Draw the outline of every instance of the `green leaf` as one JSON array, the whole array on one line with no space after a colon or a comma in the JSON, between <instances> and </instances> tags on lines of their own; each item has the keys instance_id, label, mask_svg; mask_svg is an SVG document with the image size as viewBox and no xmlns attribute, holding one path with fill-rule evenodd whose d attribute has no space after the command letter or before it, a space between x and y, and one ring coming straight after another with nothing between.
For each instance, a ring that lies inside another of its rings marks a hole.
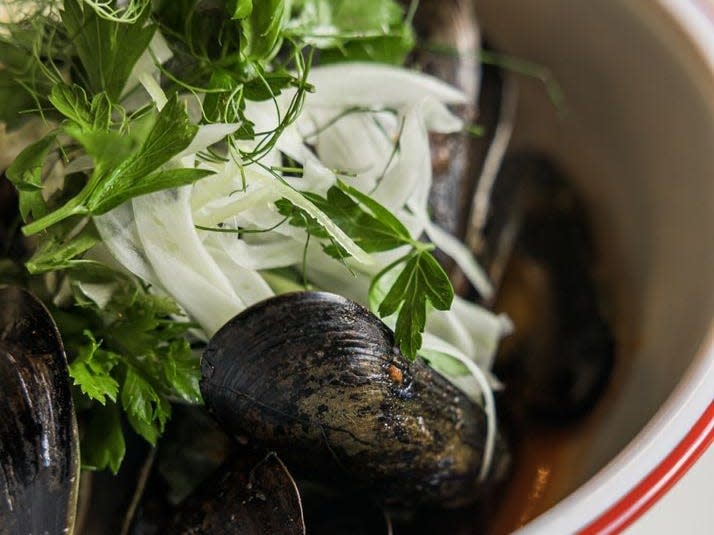
<instances>
[{"instance_id":1,"label":"green leaf","mask_svg":"<svg viewBox=\"0 0 714 535\"><path fill-rule=\"evenodd\" d=\"M78 85L57 84L53 88L49 100L59 112L72 122L81 132L103 132L108 130L112 124L111 117L111 103L106 92L102 92L95 95L90 103L83 88Z\"/></svg>"},{"instance_id":2,"label":"green leaf","mask_svg":"<svg viewBox=\"0 0 714 535\"><path fill-rule=\"evenodd\" d=\"M303 0L298 16L289 23L288 34L300 38L307 43L321 49L320 60L322 64L338 61L373 61L387 63L402 64L415 43L414 35L411 27L405 19L403 10L399 4L393 0L363 0L359 2L348 0Z\"/></svg>"},{"instance_id":3,"label":"green leaf","mask_svg":"<svg viewBox=\"0 0 714 535\"><path fill-rule=\"evenodd\" d=\"M84 130L92 129L93 119L90 109L90 104L86 94L83 88L75 84L71 85L61 84L53 87L49 100L61 114L75 123Z\"/></svg>"},{"instance_id":4,"label":"green leaf","mask_svg":"<svg viewBox=\"0 0 714 535\"><path fill-rule=\"evenodd\" d=\"M45 137L34 143L26 147L16 158L7 170L7 177L20 192L35 192L42 189L42 169L48 154L55 142L55 136L51 135Z\"/></svg>"},{"instance_id":5,"label":"green leaf","mask_svg":"<svg viewBox=\"0 0 714 535\"><path fill-rule=\"evenodd\" d=\"M289 2L285 0L263 0L255 3L249 16L240 21L244 37L243 53L250 61L263 61L270 60L278 51L282 42L281 33L289 15Z\"/></svg>"},{"instance_id":6,"label":"green leaf","mask_svg":"<svg viewBox=\"0 0 714 535\"><path fill-rule=\"evenodd\" d=\"M193 169L175 169L153 172L189 145L198 130L197 126L191 123L182 103L174 96L164 107L159 114L156 122L138 152L118 166L99 182L90 194L86 204L91 213L97 215L105 213L129 199L144 194L191 183L211 173L209 171ZM101 172L110 165L103 160L97 164Z\"/></svg>"},{"instance_id":7,"label":"green leaf","mask_svg":"<svg viewBox=\"0 0 714 535\"><path fill-rule=\"evenodd\" d=\"M379 314L379 306L387 295L401 273L403 269L402 264L411 256L411 252L394 262L389 266L375 276L371 282L368 294L368 303L370 311L375 314ZM381 316L384 321L389 324L391 320L386 316Z\"/></svg>"},{"instance_id":8,"label":"green leaf","mask_svg":"<svg viewBox=\"0 0 714 535\"><path fill-rule=\"evenodd\" d=\"M391 64L400 66L404 64L408 55L417 41L411 27L405 27L401 30L385 36L354 39L350 40L337 47L322 51L320 55L320 61L323 65L332 63L350 61L356 62L363 61Z\"/></svg>"},{"instance_id":9,"label":"green leaf","mask_svg":"<svg viewBox=\"0 0 714 535\"><path fill-rule=\"evenodd\" d=\"M133 67L143 52L147 49L156 29L155 25L147 23L151 9L145 9L135 23L123 23L109 20L98 16L94 10L77 0L65 0L62 15L62 21L68 32L84 68L91 91L94 95L105 91L112 102L118 101Z\"/></svg>"},{"instance_id":10,"label":"green leaf","mask_svg":"<svg viewBox=\"0 0 714 535\"><path fill-rule=\"evenodd\" d=\"M164 359L162 359L165 379L171 386L176 394L190 403L203 403L199 386L200 370L200 360L192 353L189 343L184 339L179 339L172 342L168 348L168 353Z\"/></svg>"},{"instance_id":11,"label":"green leaf","mask_svg":"<svg viewBox=\"0 0 714 535\"><path fill-rule=\"evenodd\" d=\"M117 167L124 161L130 157L137 148L136 140L129 136L123 135L118 132L102 130L83 130L80 126L68 125L63 129L66 133L82 144L87 154L92 157L95 164L96 172L101 173Z\"/></svg>"},{"instance_id":12,"label":"green leaf","mask_svg":"<svg viewBox=\"0 0 714 535\"><path fill-rule=\"evenodd\" d=\"M188 147L198 131L198 126L194 125L190 120L183 103L174 95L166 104L159 114L146 139L137 153L125 162L111 175L102 182L103 189L111 190L116 186L115 182L122 183L127 182L132 184L154 171L173 157Z\"/></svg>"},{"instance_id":13,"label":"green leaf","mask_svg":"<svg viewBox=\"0 0 714 535\"><path fill-rule=\"evenodd\" d=\"M408 231L406 237L398 235L389 225L367 213L347 195L338 189L332 188L328 191L326 202L313 200L312 196L305 195L322 210L364 250L369 253L391 250L411 242ZM325 248L328 254L332 254L332 245Z\"/></svg>"},{"instance_id":14,"label":"green leaf","mask_svg":"<svg viewBox=\"0 0 714 535\"><path fill-rule=\"evenodd\" d=\"M63 239L67 232L52 233L56 235L45 239L27 263L26 267L31 274L37 274L71 268L78 256L84 253L101 241L101 240L93 225L87 225L78 235L65 241Z\"/></svg>"},{"instance_id":15,"label":"green leaf","mask_svg":"<svg viewBox=\"0 0 714 535\"><path fill-rule=\"evenodd\" d=\"M85 329L84 334L90 342L86 345L81 347L78 356L69 366L69 373L74 381L74 385L79 386L83 394L103 405L106 403L106 398L116 401L119 385L117 381L111 376L111 372L118 362L117 356L109 352L99 350L99 346L91 333Z\"/></svg>"},{"instance_id":16,"label":"green leaf","mask_svg":"<svg viewBox=\"0 0 714 535\"><path fill-rule=\"evenodd\" d=\"M407 229L385 208L368 196L349 186L340 183L328 190L326 197L307 192L302 194L345 232L360 248L369 253L391 250L400 246L411 244L412 240ZM322 239L330 239L329 235L319 222L286 199L280 199L276 204L280 213L288 218L291 225L303 228L312 236ZM331 244L324 246L325 252L335 258L341 259L350 256L331 239ZM367 211L350 196L356 197L369 211Z\"/></svg>"},{"instance_id":17,"label":"green leaf","mask_svg":"<svg viewBox=\"0 0 714 535\"><path fill-rule=\"evenodd\" d=\"M49 135L25 148L16 158L6 172L7 177L19 192L19 201L20 213L25 223L31 218L37 219L45 215L47 211L46 204L42 196L42 170L46 159L56 140L54 135Z\"/></svg>"},{"instance_id":18,"label":"green leaf","mask_svg":"<svg viewBox=\"0 0 714 535\"><path fill-rule=\"evenodd\" d=\"M71 366L72 375L81 390L85 404L96 400L116 409L108 400L119 398L119 406L125 411L127 420L134 430L154 445L162 432L171 413L170 398L178 398L190 403L202 403L199 386L200 372L199 359L194 355L186 338L187 331L196 325L180 320L181 311L176 302L167 296L152 294L134 280L127 278L114 278L109 300L101 306L81 293L82 287L75 292L75 307L51 310L60 327L68 353L74 356ZM97 469L108 466L107 461L97 453L100 458L91 461ZM100 444L100 451L108 454L106 447ZM121 459L114 456L116 470Z\"/></svg>"},{"instance_id":19,"label":"green leaf","mask_svg":"<svg viewBox=\"0 0 714 535\"><path fill-rule=\"evenodd\" d=\"M0 56L4 67L11 71L18 72L23 72L28 68L28 64L34 61L32 49L36 42L37 37L35 32L36 28L32 28L9 25L3 27L3 31L0 35Z\"/></svg>"},{"instance_id":20,"label":"green leaf","mask_svg":"<svg viewBox=\"0 0 714 535\"><path fill-rule=\"evenodd\" d=\"M280 94L283 90L292 85L298 85L299 81L295 76L284 69L279 69L265 73L261 67L256 70L260 73L260 76L245 82L244 89L244 95L246 99L257 101L269 100Z\"/></svg>"},{"instance_id":21,"label":"green leaf","mask_svg":"<svg viewBox=\"0 0 714 535\"><path fill-rule=\"evenodd\" d=\"M228 5L228 9L232 19L237 20L242 19L250 15L253 9L253 0L229 0Z\"/></svg>"},{"instance_id":22,"label":"green leaf","mask_svg":"<svg viewBox=\"0 0 714 535\"><path fill-rule=\"evenodd\" d=\"M402 271L377 309L381 317L388 317L398 311L395 333L395 340L406 357L412 360L421 346L426 319L427 302L439 310L448 310L453 300L454 292L448 277L439 264L428 251L422 250L410 255Z\"/></svg>"},{"instance_id":23,"label":"green leaf","mask_svg":"<svg viewBox=\"0 0 714 535\"><path fill-rule=\"evenodd\" d=\"M92 129L96 131L101 131L108 130L112 123L112 105L108 95L106 92L102 92L95 95L92 100L90 106L90 113L93 119Z\"/></svg>"},{"instance_id":24,"label":"green leaf","mask_svg":"<svg viewBox=\"0 0 714 535\"><path fill-rule=\"evenodd\" d=\"M95 406L91 411L91 415L85 428L85 432L81 442L81 452L82 468L92 470L102 470L108 468L116 475L124 457L126 448L122 430L118 406L112 402L104 406Z\"/></svg>"},{"instance_id":25,"label":"green leaf","mask_svg":"<svg viewBox=\"0 0 714 535\"><path fill-rule=\"evenodd\" d=\"M101 215L118 206L129 199L158 191L190 184L213 173L212 170L181 168L155 172L144 178L140 182L127 185L118 192L105 194L95 202L90 201L90 208L93 215Z\"/></svg>"},{"instance_id":26,"label":"green leaf","mask_svg":"<svg viewBox=\"0 0 714 535\"><path fill-rule=\"evenodd\" d=\"M129 367L121 391L121 402L130 423L137 433L144 437L150 444L155 445L158 438L163 431L166 422L170 416L171 409L169 403L161 396L157 392L151 384L131 367Z\"/></svg>"},{"instance_id":27,"label":"green leaf","mask_svg":"<svg viewBox=\"0 0 714 535\"><path fill-rule=\"evenodd\" d=\"M289 199L281 198L274 203L280 214L288 218L288 223L293 226L300 228L304 228L309 235L322 239L329 239L330 235L318 221L301 208L292 203Z\"/></svg>"},{"instance_id":28,"label":"green leaf","mask_svg":"<svg viewBox=\"0 0 714 535\"><path fill-rule=\"evenodd\" d=\"M118 164L117 154L122 154L129 145L129 141L115 144L116 151L112 151L112 142L118 138L112 133L92 133L86 134L70 128L69 132L87 145L88 152L94 156L95 169L90 179L78 195L53 212L23 228L25 235L31 235L74 215L95 214L104 213L134 196L191 183L207 173L191 170L178 172L174 170L151 175L172 158L188 147L199 129L191 122L183 105L175 94L164 106L140 148Z\"/></svg>"},{"instance_id":29,"label":"green leaf","mask_svg":"<svg viewBox=\"0 0 714 535\"><path fill-rule=\"evenodd\" d=\"M207 87L212 91L205 94L203 105L203 110L209 121L218 122L225 120L227 122L234 121L238 117L225 117L226 108L229 102L229 99L233 91L238 88L241 82L236 79L232 73L224 69L216 69L211 75Z\"/></svg>"},{"instance_id":30,"label":"green leaf","mask_svg":"<svg viewBox=\"0 0 714 535\"><path fill-rule=\"evenodd\" d=\"M0 107L0 122L4 122L10 130L11 129L20 125L24 117L20 112L25 111L33 107L34 103L33 99L21 84L19 84L15 76L6 68L0 68L0 101L2 104ZM5 60L0 46L0 56Z\"/></svg>"},{"instance_id":31,"label":"green leaf","mask_svg":"<svg viewBox=\"0 0 714 535\"><path fill-rule=\"evenodd\" d=\"M374 218L378 220L383 226L389 228L394 237L405 243L410 243L412 239L408 230L394 214L369 196L355 188L348 185L341 181L337 181L337 187L351 196L357 199L359 202L370 210Z\"/></svg>"},{"instance_id":32,"label":"green leaf","mask_svg":"<svg viewBox=\"0 0 714 535\"><path fill-rule=\"evenodd\" d=\"M351 0L303 0L300 16L296 25L303 33L314 33L321 32L325 34L333 33L338 35L342 32L366 32L375 31L388 32L391 26L401 24L404 13L402 9L394 0L362 0L358 3Z\"/></svg>"}]
</instances>

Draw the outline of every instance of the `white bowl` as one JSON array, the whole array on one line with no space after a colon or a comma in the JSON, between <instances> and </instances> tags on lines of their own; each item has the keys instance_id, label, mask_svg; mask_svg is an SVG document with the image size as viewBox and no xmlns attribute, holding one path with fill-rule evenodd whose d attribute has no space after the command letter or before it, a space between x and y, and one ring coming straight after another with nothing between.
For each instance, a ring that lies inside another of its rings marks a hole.
<instances>
[{"instance_id":1,"label":"white bowl","mask_svg":"<svg viewBox=\"0 0 714 535\"><path fill-rule=\"evenodd\" d=\"M515 145L541 148L554 156L573 178L589 203L600 251L605 255L619 348L613 385L563 462L560 486L570 492L562 501L521 529L523 533L618 532L642 514L685 470L714 438L714 131L714 4L706 0L476 0L477 12L486 36L497 49L549 66L565 93L567 114L559 119L538 82L524 80Z\"/></svg>"}]
</instances>

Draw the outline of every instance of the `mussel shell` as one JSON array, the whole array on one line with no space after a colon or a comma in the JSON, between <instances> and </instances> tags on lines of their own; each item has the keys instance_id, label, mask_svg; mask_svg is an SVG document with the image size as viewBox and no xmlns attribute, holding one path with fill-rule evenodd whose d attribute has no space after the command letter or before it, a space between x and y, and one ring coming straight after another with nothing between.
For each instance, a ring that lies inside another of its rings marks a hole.
<instances>
[{"instance_id":1,"label":"mussel shell","mask_svg":"<svg viewBox=\"0 0 714 535\"><path fill-rule=\"evenodd\" d=\"M79 476L77 431L66 359L58 331L45 307L27 291L9 287L0 290L0 415L0 532L10 534L72 533L74 523Z\"/></svg>"},{"instance_id":2,"label":"mussel shell","mask_svg":"<svg viewBox=\"0 0 714 535\"><path fill-rule=\"evenodd\" d=\"M483 486L479 479L486 435L486 419L483 410L422 361L408 362L395 346L393 333L375 316L360 305L339 296L318 291L280 295L252 306L227 323L210 341L203 357L201 390L208 409L232 434L243 434L278 452L292 470L315 477L326 477L362 487L387 503L408 505L427 503L453 506L475 500ZM493 466L500 466L503 452L499 441ZM493 477L498 477L500 470L492 470Z\"/></svg>"},{"instance_id":3,"label":"mussel shell","mask_svg":"<svg viewBox=\"0 0 714 535\"><path fill-rule=\"evenodd\" d=\"M597 261L588 225L587 212L561 170L543 154L523 152L507 156L494 186L490 218L485 230L485 245L480 258L499 287L495 305L497 310L508 314L515 323L515 334L504 340L495 364L497 376L509 386L509 396L503 396L509 404L518 403L529 418L566 422L580 417L592 408L607 386L614 362L615 342L612 330L603 311L602 299L592 270Z\"/></svg>"},{"instance_id":4,"label":"mussel shell","mask_svg":"<svg viewBox=\"0 0 714 535\"><path fill-rule=\"evenodd\" d=\"M282 461L273 453L257 457L243 453L221 466L215 475L204 484L180 507L173 520L163 532L186 535L228 535L232 534L249 535L278 534L285 535L305 535L305 529L299 492L295 483Z\"/></svg>"}]
</instances>

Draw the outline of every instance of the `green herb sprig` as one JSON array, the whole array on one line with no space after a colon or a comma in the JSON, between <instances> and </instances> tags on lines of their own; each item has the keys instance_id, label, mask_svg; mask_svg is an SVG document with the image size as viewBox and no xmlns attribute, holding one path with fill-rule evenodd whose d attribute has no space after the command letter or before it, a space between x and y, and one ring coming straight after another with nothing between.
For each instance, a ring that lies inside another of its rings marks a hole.
<instances>
[{"instance_id":1,"label":"green herb sprig","mask_svg":"<svg viewBox=\"0 0 714 535\"><path fill-rule=\"evenodd\" d=\"M132 276L119 272L90 254L102 242L92 219L140 195L193 183L210 173L203 169L181 167L176 158L193 140L200 125L221 122L241 124L224 142L246 163L257 162L274 147L280 135L299 116L306 94L313 90L308 81L312 61L368 60L401 64L413 45L412 9L406 15L394 0L371 0L359 4L345 0L134 0L124 3L89 0L8 0L7 5L14 18L0 24L0 120L13 129L35 116L46 126L46 136L27 146L5 173L17 190L24 235L32 236L36 247L25 263L26 273L19 277L11 259L1 259L0 275L8 274L39 292L57 320L71 361L70 372L76 386L82 426L82 463L86 468L119 470L124 454L126 425L155 445L171 415L171 402L200 403L198 362L188 342L190 324L170 298L157 296ZM419 345L426 306L443 307L454 295L444 273L433 268L432 246L416 241L396 218L361 192L340 183L325 197L306 195L366 252L378 252L403 247L408 252L394 268L403 273L378 311L384 316L397 313L397 342L412 359ZM130 101L140 89L131 84L134 68L148 57L154 61L160 85L169 99L160 111L151 103L136 108ZM259 133L245 115L246 102L274 100L290 87L296 91L274 129ZM315 221L292 205L278 203L292 225L302 225L325 245L326 252L347 262L347 254ZM152 47L160 33L173 56L169 62L160 64ZM59 186L50 192L47 179L58 164L75 170L64 175ZM190 118L183 95L190 94L200 105L200 120ZM111 295L101 306L85 290L98 284ZM253 149L240 149L243 140L256 140ZM58 288L72 290L60 300ZM207 149L207 160L219 157ZM424 297L409 298L412 291ZM436 289L422 292L427 284Z\"/></svg>"},{"instance_id":2,"label":"green herb sprig","mask_svg":"<svg viewBox=\"0 0 714 535\"><path fill-rule=\"evenodd\" d=\"M336 184L327 191L326 197L307 192L302 194L327 215L365 251L371 253L388 251L404 247L409 248L406 253L374 276L370 288L370 302L373 309L384 319L396 313L395 340L404 355L413 360L422 344L422 336L425 326L428 306L441 310L449 310L454 297L454 291L448 276L432 255L434 245L413 239L408 230L390 211L364 193L338 180ZM322 240L324 253L343 261L350 255L332 240L328 232L311 216L285 198L276 202L277 209L294 226L304 228L308 234ZM385 294L382 282L393 272L399 272Z\"/></svg>"}]
</instances>

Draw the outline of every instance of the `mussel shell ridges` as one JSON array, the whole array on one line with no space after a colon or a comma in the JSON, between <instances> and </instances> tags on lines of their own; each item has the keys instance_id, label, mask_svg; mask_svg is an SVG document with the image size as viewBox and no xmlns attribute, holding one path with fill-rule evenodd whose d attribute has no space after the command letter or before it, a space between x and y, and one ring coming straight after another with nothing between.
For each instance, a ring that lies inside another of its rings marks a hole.
<instances>
[{"instance_id":1,"label":"mussel shell ridges","mask_svg":"<svg viewBox=\"0 0 714 535\"><path fill-rule=\"evenodd\" d=\"M363 307L339 296L319 292L285 294L256 304L231 320L210 341L203 357L201 390L208 408L229 432L246 436L278 452L292 470L304 475L348 481L350 485L360 484L387 503L406 504L425 503L455 505L475 500L482 486L479 475L486 434L486 420L482 409L420 360L410 363L395 348L393 334L380 320ZM499 439L494 466L503 466L503 445Z\"/></svg>"},{"instance_id":2,"label":"mussel shell ridges","mask_svg":"<svg viewBox=\"0 0 714 535\"><path fill-rule=\"evenodd\" d=\"M71 533L76 512L76 501L79 478L77 432L66 359L57 329L45 307L28 292L15 288L0 289L0 415L0 534L18 534Z\"/></svg>"}]
</instances>

